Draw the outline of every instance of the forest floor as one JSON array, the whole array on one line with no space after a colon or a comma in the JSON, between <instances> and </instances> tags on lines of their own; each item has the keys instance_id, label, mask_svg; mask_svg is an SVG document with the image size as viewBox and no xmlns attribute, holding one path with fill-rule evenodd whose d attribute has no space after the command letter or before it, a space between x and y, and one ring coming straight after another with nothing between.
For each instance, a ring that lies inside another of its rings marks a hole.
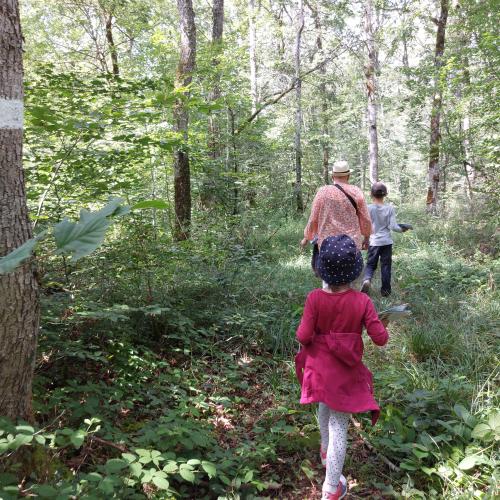
<instances>
[{"instance_id":1,"label":"forest floor","mask_svg":"<svg viewBox=\"0 0 500 500\"><path fill-rule=\"evenodd\" d=\"M304 220L270 219L256 230L254 219L237 227L229 240L221 238L220 227L206 225L198 240L179 247L138 233L114 242L73 275L70 294L46 292L34 391L36 418L46 435L50 461L23 482L25 496L43 486L48 498L126 498L250 500L272 498L302 500L319 498L324 474L318 457L319 437L314 407L298 405L299 387L294 374L295 333L307 293L320 284L311 272L308 253L300 254L298 247ZM499 266L487 228L464 234L464 221L427 221L420 212L407 210L401 221L414 223L416 230L395 237L393 275L394 293L389 299L379 296L376 280L372 299L379 310L391 304L409 303L414 315L389 327L391 337L387 347L380 349L365 341L365 361L374 374L375 394L384 411L373 429L367 416L357 414L349 432L349 443L344 471L349 483L349 498L448 498L452 499L495 498L499 486L494 472L499 456L495 447L497 415L498 344L494 325L499 311L495 277ZM491 429L481 437L473 436L478 424ZM62 269L53 268L46 274L55 278Z\"/></svg>"}]
</instances>

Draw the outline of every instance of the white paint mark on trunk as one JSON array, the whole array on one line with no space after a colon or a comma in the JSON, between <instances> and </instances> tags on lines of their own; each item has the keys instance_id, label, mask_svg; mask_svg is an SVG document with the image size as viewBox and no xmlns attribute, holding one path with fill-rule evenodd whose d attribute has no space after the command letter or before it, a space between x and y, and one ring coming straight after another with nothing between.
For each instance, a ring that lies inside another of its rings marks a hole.
<instances>
[{"instance_id":1,"label":"white paint mark on trunk","mask_svg":"<svg viewBox=\"0 0 500 500\"><path fill-rule=\"evenodd\" d=\"M19 100L0 98L0 129L23 129L23 101Z\"/></svg>"}]
</instances>

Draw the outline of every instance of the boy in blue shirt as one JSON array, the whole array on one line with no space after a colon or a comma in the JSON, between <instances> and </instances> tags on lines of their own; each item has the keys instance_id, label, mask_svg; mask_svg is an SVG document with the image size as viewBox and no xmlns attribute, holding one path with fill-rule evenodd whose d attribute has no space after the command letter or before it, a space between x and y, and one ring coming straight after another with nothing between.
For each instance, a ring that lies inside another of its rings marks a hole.
<instances>
[{"instance_id":1,"label":"boy in blue shirt","mask_svg":"<svg viewBox=\"0 0 500 500\"><path fill-rule=\"evenodd\" d=\"M364 279L361 291L365 293L369 292L373 275L377 267L379 259L381 264L381 295L387 298L391 293L391 281L392 249L393 241L391 237L391 231L404 232L412 227L408 225L399 225L396 221L395 211L392 205L388 205L384 203L384 199L387 194L387 188L382 182L377 182L372 185L371 192L373 203L367 206L369 211L372 223L372 233L370 237L366 268L365 267Z\"/></svg>"}]
</instances>

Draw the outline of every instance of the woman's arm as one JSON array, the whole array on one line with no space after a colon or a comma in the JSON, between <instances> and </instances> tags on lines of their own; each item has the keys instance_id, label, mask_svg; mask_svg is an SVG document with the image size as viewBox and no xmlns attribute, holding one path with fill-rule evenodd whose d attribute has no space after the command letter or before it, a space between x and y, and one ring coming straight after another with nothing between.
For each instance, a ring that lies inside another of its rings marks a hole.
<instances>
[{"instance_id":1,"label":"woman's arm","mask_svg":"<svg viewBox=\"0 0 500 500\"><path fill-rule=\"evenodd\" d=\"M304 239L311 240L317 235L318 229L319 212L320 210L322 195L320 189L316 194L312 204L310 217L304 231Z\"/></svg>"},{"instance_id":2,"label":"woman's arm","mask_svg":"<svg viewBox=\"0 0 500 500\"><path fill-rule=\"evenodd\" d=\"M372 232L372 224L371 219L369 213L367 204L363 196L361 195L358 201L358 217L361 233L365 238L369 238Z\"/></svg>"},{"instance_id":3,"label":"woman's arm","mask_svg":"<svg viewBox=\"0 0 500 500\"><path fill-rule=\"evenodd\" d=\"M364 324L368 334L376 345L381 346L385 345L389 339L389 335L386 329L379 318L371 299L368 298L366 304L364 320Z\"/></svg>"},{"instance_id":4,"label":"woman's arm","mask_svg":"<svg viewBox=\"0 0 500 500\"><path fill-rule=\"evenodd\" d=\"M315 332L316 319L316 315L313 298L311 292L307 297L301 321L296 333L297 338L301 344L305 345L311 342L314 336Z\"/></svg>"}]
</instances>

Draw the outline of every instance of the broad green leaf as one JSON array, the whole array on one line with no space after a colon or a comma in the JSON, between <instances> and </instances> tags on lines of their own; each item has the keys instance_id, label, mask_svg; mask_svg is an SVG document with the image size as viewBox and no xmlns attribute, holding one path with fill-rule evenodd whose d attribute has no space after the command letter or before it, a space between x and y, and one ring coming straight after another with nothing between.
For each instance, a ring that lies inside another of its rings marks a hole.
<instances>
[{"instance_id":1,"label":"broad green leaf","mask_svg":"<svg viewBox=\"0 0 500 500\"><path fill-rule=\"evenodd\" d=\"M143 469L142 465L138 462L134 462L134 463L129 464L129 468L131 475L138 478L140 477L143 470Z\"/></svg>"},{"instance_id":2,"label":"broad green leaf","mask_svg":"<svg viewBox=\"0 0 500 500\"><path fill-rule=\"evenodd\" d=\"M479 423L481 424L476 425L471 434L471 436L475 439L483 439L487 436L491 434L492 430L489 425L483 423Z\"/></svg>"},{"instance_id":3,"label":"broad green leaf","mask_svg":"<svg viewBox=\"0 0 500 500\"><path fill-rule=\"evenodd\" d=\"M490 415L488 419L488 423L491 428L495 433L496 436L500 435L500 414L499 412L495 412Z\"/></svg>"},{"instance_id":4,"label":"broad green leaf","mask_svg":"<svg viewBox=\"0 0 500 500\"><path fill-rule=\"evenodd\" d=\"M110 473L115 473L125 468L129 465L127 461L120 459L111 459L106 462L105 467L106 471Z\"/></svg>"},{"instance_id":5,"label":"broad green leaf","mask_svg":"<svg viewBox=\"0 0 500 500\"><path fill-rule=\"evenodd\" d=\"M187 468L181 468L179 472L182 478L187 481L193 483L195 479L195 475L194 475L193 471Z\"/></svg>"},{"instance_id":6,"label":"broad green leaf","mask_svg":"<svg viewBox=\"0 0 500 500\"><path fill-rule=\"evenodd\" d=\"M66 218L55 226L54 233L58 253L70 253L73 261L75 261L90 254L102 244L107 230L111 223L108 217L119 215L128 212L128 207L120 207L121 199L117 198L111 200L107 205L97 212L92 212L82 209L80 213L80 220L76 223L70 221Z\"/></svg>"},{"instance_id":7,"label":"broad green leaf","mask_svg":"<svg viewBox=\"0 0 500 500\"><path fill-rule=\"evenodd\" d=\"M467 470L471 469L476 465L481 462L481 458L476 455L472 455L472 456L465 457L458 465L458 467L462 470Z\"/></svg>"},{"instance_id":8,"label":"broad green leaf","mask_svg":"<svg viewBox=\"0 0 500 500\"><path fill-rule=\"evenodd\" d=\"M128 462L128 463L132 463L136 461L137 457L135 455L128 453L122 453L122 458Z\"/></svg>"},{"instance_id":9,"label":"broad green leaf","mask_svg":"<svg viewBox=\"0 0 500 500\"><path fill-rule=\"evenodd\" d=\"M212 478L216 476L217 472L216 465L211 462L206 461L202 461L201 465L204 471L208 474L209 478Z\"/></svg>"},{"instance_id":10,"label":"broad green leaf","mask_svg":"<svg viewBox=\"0 0 500 500\"><path fill-rule=\"evenodd\" d=\"M33 238L28 240L22 245L5 256L0 258L0 274L7 274L11 272L22 263L22 262L31 257L33 250L38 242L36 238Z\"/></svg>"},{"instance_id":11,"label":"broad green leaf","mask_svg":"<svg viewBox=\"0 0 500 500\"><path fill-rule=\"evenodd\" d=\"M168 490L169 488L169 484L168 480L162 477L156 475L152 478L152 482L161 490Z\"/></svg>"},{"instance_id":12,"label":"broad green leaf","mask_svg":"<svg viewBox=\"0 0 500 500\"><path fill-rule=\"evenodd\" d=\"M56 497L58 492L57 489L49 485L45 485L41 484L43 485L35 485L34 488L35 492L43 498L54 498Z\"/></svg>"},{"instance_id":13,"label":"broad green leaf","mask_svg":"<svg viewBox=\"0 0 500 500\"><path fill-rule=\"evenodd\" d=\"M80 448L84 441L87 434L83 429L79 429L70 435L70 441L76 449Z\"/></svg>"},{"instance_id":14,"label":"broad green leaf","mask_svg":"<svg viewBox=\"0 0 500 500\"><path fill-rule=\"evenodd\" d=\"M55 226L54 231L54 235L59 253L68 253L72 255L72 260L76 261L81 258L90 254L103 243L106 231L111 224L104 216L88 213L84 214L82 210L81 219L78 223L73 223L66 218Z\"/></svg>"},{"instance_id":15,"label":"broad green leaf","mask_svg":"<svg viewBox=\"0 0 500 500\"><path fill-rule=\"evenodd\" d=\"M173 461L169 461L163 468L163 472L164 471L168 473L172 473L177 472L178 468L177 464Z\"/></svg>"},{"instance_id":16,"label":"broad green leaf","mask_svg":"<svg viewBox=\"0 0 500 500\"><path fill-rule=\"evenodd\" d=\"M169 205L168 203L162 200L148 200L140 202L139 202L132 206L132 210L145 209L149 208L162 209L166 209L170 206Z\"/></svg>"}]
</instances>

